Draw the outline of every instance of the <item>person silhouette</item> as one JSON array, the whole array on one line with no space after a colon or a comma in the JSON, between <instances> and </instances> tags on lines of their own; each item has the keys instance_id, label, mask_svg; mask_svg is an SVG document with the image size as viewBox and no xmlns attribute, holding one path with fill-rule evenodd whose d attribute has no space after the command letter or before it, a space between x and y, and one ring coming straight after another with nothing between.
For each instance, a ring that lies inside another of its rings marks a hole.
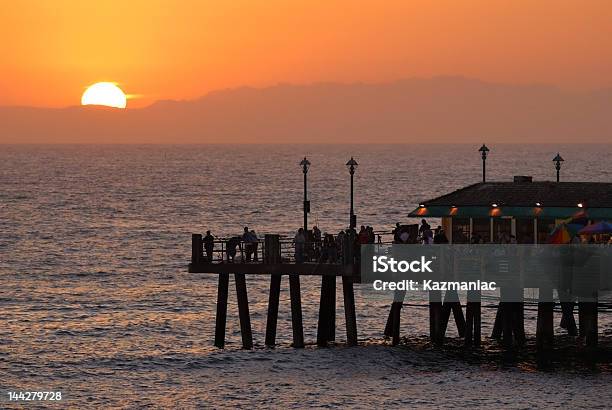
<instances>
[{"instance_id":1,"label":"person silhouette","mask_svg":"<svg viewBox=\"0 0 612 410\"><path fill-rule=\"evenodd\" d=\"M214 238L212 235L210 230L209 229L206 233L205 237L203 239L204 247L206 254L206 255L208 262L212 262L213 256L214 242Z\"/></svg>"}]
</instances>

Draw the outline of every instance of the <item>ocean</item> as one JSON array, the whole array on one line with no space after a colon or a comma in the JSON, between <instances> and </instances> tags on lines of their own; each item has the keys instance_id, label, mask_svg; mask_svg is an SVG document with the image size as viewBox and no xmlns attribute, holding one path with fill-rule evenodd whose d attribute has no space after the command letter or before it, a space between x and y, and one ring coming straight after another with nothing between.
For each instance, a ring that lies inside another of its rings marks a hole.
<instances>
[{"instance_id":1,"label":"ocean","mask_svg":"<svg viewBox=\"0 0 612 410\"><path fill-rule=\"evenodd\" d=\"M0 329L0 401L2 407L17 405L7 401L9 391L61 391L63 401L54 405L64 408L215 407L439 407L609 407L612 397L612 372L599 366L577 370L567 365L543 371L528 360L498 361L497 356L467 360L449 351L425 347L428 331L427 308L405 307L402 318L402 335L409 338L405 346L391 347L381 338L389 304L361 297L359 284L356 291L360 347L345 347L344 319L340 294L338 298L336 347L315 348L319 279L303 278L302 287L306 349L292 349L288 281L283 280L276 349L263 347L269 282L263 277L247 277L255 349L242 351L234 290L230 287L227 344L223 351L213 347L216 288L216 276L186 273L191 253L191 234L210 230L221 237L241 233L244 225L256 230L259 236L269 232L292 235L302 223L303 175L298 164L305 155L312 163L308 176L311 223L332 234L347 226L349 210L349 174L344 164L353 156L359 163L355 176L355 211L359 223L381 230L391 230L396 222L409 222L407 215L419 202L481 180L480 144L458 145L207 145L186 146L130 145L0 145L0 302L2 318ZM486 173L490 180L511 180L514 175L530 175L539 180L556 178L552 159L559 151L565 160L560 171L562 180L611 182L612 145L491 145ZM494 310L484 310L483 335L490 333ZM612 335L612 322L606 313L600 319L600 332ZM527 311L527 333L534 335L535 312ZM451 326L449 336L457 335Z\"/></svg>"}]
</instances>

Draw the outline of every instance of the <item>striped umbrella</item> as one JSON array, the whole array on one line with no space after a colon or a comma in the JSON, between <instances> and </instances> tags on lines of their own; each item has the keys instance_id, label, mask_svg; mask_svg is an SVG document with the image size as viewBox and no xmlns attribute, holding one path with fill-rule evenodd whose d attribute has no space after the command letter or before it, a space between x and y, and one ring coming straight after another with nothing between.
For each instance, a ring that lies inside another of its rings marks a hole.
<instances>
[{"instance_id":1,"label":"striped umbrella","mask_svg":"<svg viewBox=\"0 0 612 410\"><path fill-rule=\"evenodd\" d=\"M559 224L550 232L548 240L548 243L553 244L566 244L570 243L573 237L577 235L580 230L585 226L578 223L564 223L566 222Z\"/></svg>"}]
</instances>

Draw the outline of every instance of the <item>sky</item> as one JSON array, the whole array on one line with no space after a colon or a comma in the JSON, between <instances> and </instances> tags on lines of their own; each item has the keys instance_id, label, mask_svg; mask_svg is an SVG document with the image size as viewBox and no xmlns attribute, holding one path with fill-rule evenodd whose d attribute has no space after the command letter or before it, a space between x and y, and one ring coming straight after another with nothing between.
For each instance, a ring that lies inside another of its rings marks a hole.
<instances>
[{"instance_id":1,"label":"sky","mask_svg":"<svg viewBox=\"0 0 612 410\"><path fill-rule=\"evenodd\" d=\"M141 107L166 99L194 99L214 90L244 86L264 87L280 83L305 84L320 82L365 83L387 82L405 78L459 75L482 80L514 84L544 83L575 90L612 87L612 2L608 0L547 0L533 1L511 0L377 0L349 1L287 0L177 1L141 0L124 1L30 0L16 1L0 0L0 35L3 49L0 64L0 105L59 107L78 105L85 87L99 81L115 81L130 97L128 108Z\"/></svg>"}]
</instances>

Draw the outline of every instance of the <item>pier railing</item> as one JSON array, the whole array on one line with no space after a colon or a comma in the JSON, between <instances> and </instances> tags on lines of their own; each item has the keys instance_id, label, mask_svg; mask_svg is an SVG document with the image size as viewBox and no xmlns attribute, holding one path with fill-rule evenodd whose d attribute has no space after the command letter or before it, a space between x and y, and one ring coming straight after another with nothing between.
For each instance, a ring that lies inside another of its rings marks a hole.
<instances>
[{"instance_id":1,"label":"pier railing","mask_svg":"<svg viewBox=\"0 0 612 410\"><path fill-rule=\"evenodd\" d=\"M210 242L205 242L198 233L193 235L194 246L192 260L205 263L264 263L267 243L265 239L259 239L252 241L246 241L239 237L216 238ZM280 261L284 263L313 263L342 264L344 261L343 242L346 239L336 240L330 243L323 240L308 241L297 245L294 239L277 235L280 248ZM384 231L375 232L375 245L387 245L393 243L393 233ZM213 246L207 249L207 245Z\"/></svg>"}]
</instances>

